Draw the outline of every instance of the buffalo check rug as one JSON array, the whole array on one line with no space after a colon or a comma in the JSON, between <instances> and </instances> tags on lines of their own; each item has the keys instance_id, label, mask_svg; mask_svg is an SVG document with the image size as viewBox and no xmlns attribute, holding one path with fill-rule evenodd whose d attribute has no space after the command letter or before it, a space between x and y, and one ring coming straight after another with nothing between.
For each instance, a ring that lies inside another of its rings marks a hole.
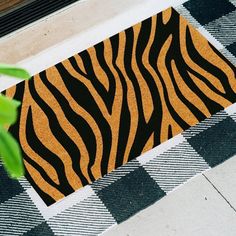
<instances>
[{"instance_id":1,"label":"buffalo check rug","mask_svg":"<svg viewBox=\"0 0 236 236\"><path fill-rule=\"evenodd\" d=\"M8 95L23 101L20 119L10 130L20 141L23 149L27 173L26 178L16 181L10 180L1 166L1 186L0 225L0 235L98 235L114 225L123 221L158 200L195 175L215 166L235 155L236 128L235 71L235 2L224 0L210 1L191 0L173 9L171 8L150 18L71 58L35 76L28 84L22 83L6 91ZM38 107L43 108L46 113L50 117L68 109L67 119L76 127L80 137L65 120L61 121L69 132L63 135L63 130L57 134L60 127L60 121L51 123L43 121L44 115ZM68 89L75 99L78 93L83 99L77 100L78 110L84 117L80 120L69 108L73 102L65 100ZM142 80L130 82L127 78L141 77L145 74L146 85ZM35 115L42 117L43 128L33 120ZM77 149L70 140L79 140L80 152L75 155ZM67 155L81 161L68 164ZM94 134L90 132L84 120L89 120ZM159 77L161 84L153 84L151 79ZM151 102L153 93L156 97L157 109ZM61 161L45 161L45 156L55 160L59 156ZM121 123L119 128L117 119L128 120L128 123ZM101 122L97 128L91 115ZM161 95L152 87L164 88ZM146 53L150 61L139 60ZM163 112L155 112L160 106L159 101L162 103ZM98 142L102 136L103 143L95 145L94 136ZM137 45L140 51L135 54L131 52ZM182 81L183 76L189 79L189 85ZM137 111L142 114L136 121L135 116ZM94 86L87 81L96 78ZM178 83L167 82L174 77ZM113 112L110 105L115 102L116 106ZM55 84L49 82L49 78L55 78ZM101 132L101 126L105 130L106 138ZM113 81L112 77L116 73L118 80ZM55 134L59 142L52 141ZM162 33L154 32L153 29L160 29ZM75 77L76 84L69 83ZM158 60L158 69L153 65ZM71 79L61 81L60 77ZM50 99L51 94L57 100ZM51 137L47 143L46 137ZM138 93L140 98L137 103ZM101 70L99 63L103 65ZM118 137L122 137L121 143Z\"/></svg>"}]
</instances>

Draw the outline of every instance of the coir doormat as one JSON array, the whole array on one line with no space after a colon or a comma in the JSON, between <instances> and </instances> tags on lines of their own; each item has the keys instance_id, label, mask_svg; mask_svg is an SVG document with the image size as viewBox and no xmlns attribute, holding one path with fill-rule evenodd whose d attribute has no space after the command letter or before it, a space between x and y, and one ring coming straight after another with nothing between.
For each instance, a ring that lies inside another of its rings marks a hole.
<instances>
[{"instance_id":1,"label":"coir doormat","mask_svg":"<svg viewBox=\"0 0 236 236\"><path fill-rule=\"evenodd\" d=\"M172 8L170 8L80 53L34 76L32 80L21 83L7 90L6 94L22 102L19 119L15 126L10 127L10 131L19 141L23 150L27 178L48 206L82 187L89 184L115 169L210 116L236 102L236 88L235 67L214 48L206 39Z\"/></svg>"}]
</instances>

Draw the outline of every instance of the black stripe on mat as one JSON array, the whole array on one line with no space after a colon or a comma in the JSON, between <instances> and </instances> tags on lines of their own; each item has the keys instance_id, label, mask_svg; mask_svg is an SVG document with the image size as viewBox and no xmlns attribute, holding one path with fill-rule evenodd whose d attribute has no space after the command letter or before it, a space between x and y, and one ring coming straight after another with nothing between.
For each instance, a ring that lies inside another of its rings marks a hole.
<instances>
[{"instance_id":1,"label":"black stripe on mat","mask_svg":"<svg viewBox=\"0 0 236 236\"><path fill-rule=\"evenodd\" d=\"M80 1L78 0L36 0L13 11L0 17L0 37L1 37L10 33L31 23L56 11L75 2Z\"/></svg>"}]
</instances>

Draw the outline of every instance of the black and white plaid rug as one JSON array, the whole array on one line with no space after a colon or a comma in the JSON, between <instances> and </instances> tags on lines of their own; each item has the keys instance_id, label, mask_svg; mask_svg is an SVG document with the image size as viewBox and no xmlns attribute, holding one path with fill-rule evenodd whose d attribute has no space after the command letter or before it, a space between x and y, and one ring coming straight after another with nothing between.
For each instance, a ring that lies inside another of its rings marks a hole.
<instances>
[{"instance_id":1,"label":"black and white plaid rug","mask_svg":"<svg viewBox=\"0 0 236 236\"><path fill-rule=\"evenodd\" d=\"M57 235L98 235L111 227L124 221L134 214L157 201L191 178L223 162L236 154L236 103L197 125L187 130L116 170L99 180L68 196L64 199L48 207L38 195L30 184L24 178L18 181L11 180L0 165L0 235L40 235L44 236ZM236 61L236 0L191 0L175 8L180 14L186 18L223 54L235 65Z\"/></svg>"}]
</instances>

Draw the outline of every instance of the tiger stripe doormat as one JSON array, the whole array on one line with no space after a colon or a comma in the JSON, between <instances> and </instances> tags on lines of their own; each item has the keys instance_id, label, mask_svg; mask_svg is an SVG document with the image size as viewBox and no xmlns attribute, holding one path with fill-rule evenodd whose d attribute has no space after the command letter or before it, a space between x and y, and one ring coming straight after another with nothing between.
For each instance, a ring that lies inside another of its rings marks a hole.
<instances>
[{"instance_id":1,"label":"tiger stripe doormat","mask_svg":"<svg viewBox=\"0 0 236 236\"><path fill-rule=\"evenodd\" d=\"M236 102L236 70L233 64L229 61L174 9L170 8L162 12L50 68L36 75L30 80L19 84L7 90L5 94L22 102L18 122L8 130L19 140L22 147L26 172L26 177L44 201L48 206L79 189L91 183L131 160L223 109Z\"/></svg>"},{"instance_id":2,"label":"tiger stripe doormat","mask_svg":"<svg viewBox=\"0 0 236 236\"><path fill-rule=\"evenodd\" d=\"M9 129L20 140L24 153L24 159L27 172L26 177L18 181L10 180L0 164L0 172L0 197L0 235L98 235L158 200L192 177L223 162L236 154L236 124L235 81L235 46L236 38L232 32L236 32L235 17L235 2L226 0L191 0L174 9L169 9L55 66L37 75L29 82L20 84L7 90L6 94L22 101L21 114L17 124ZM213 43L214 47L206 41L199 31ZM186 18L193 26L189 25L177 12ZM73 182L71 172L77 181Z\"/></svg>"}]
</instances>

